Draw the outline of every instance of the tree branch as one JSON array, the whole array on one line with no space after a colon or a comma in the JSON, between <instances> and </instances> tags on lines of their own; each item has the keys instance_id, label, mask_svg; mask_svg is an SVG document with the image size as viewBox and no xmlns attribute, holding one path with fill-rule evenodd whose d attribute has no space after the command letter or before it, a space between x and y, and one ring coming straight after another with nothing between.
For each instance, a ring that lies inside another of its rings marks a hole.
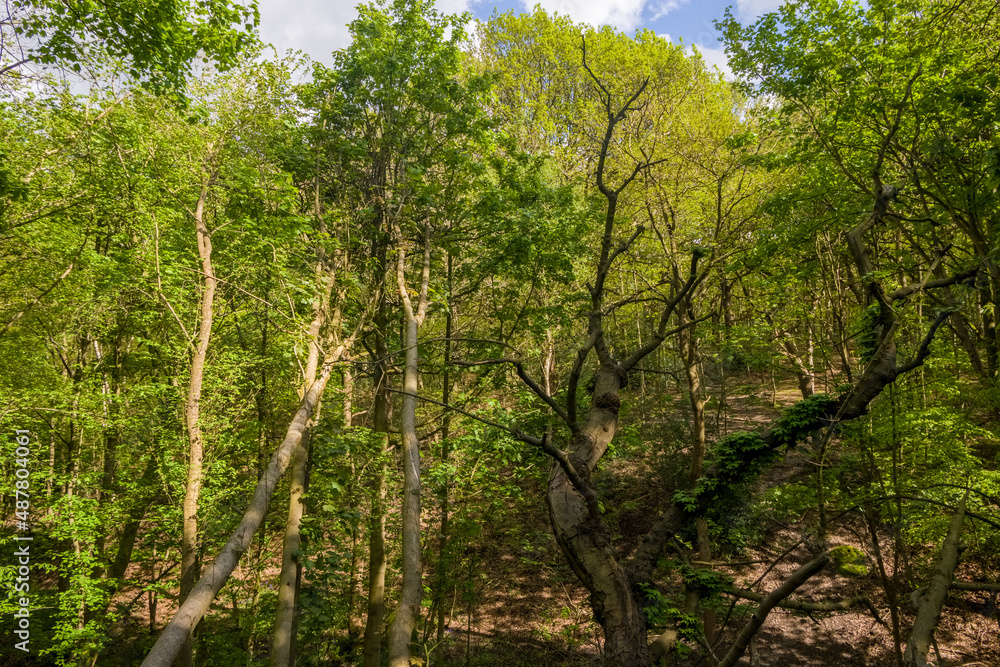
<instances>
[{"instance_id":1,"label":"tree branch","mask_svg":"<svg viewBox=\"0 0 1000 667\"><path fill-rule=\"evenodd\" d=\"M945 309L940 312L925 336L914 359L901 366L896 368L896 375L902 375L920 366L930 354L930 345L933 340L938 329L953 312L949 309Z\"/></svg>"},{"instance_id":2,"label":"tree branch","mask_svg":"<svg viewBox=\"0 0 1000 667\"><path fill-rule=\"evenodd\" d=\"M649 342L632 354L621 366L626 373L637 364L646 356L657 349L668 336L679 331L684 327L668 332L666 328L676 308L684 298L688 296L698 284L702 282L708 274L708 270L699 275L697 271L698 263L703 253L697 248L692 254L689 277L678 292L667 304L661 313L657 330ZM696 320L683 326L689 326L700 320Z\"/></svg>"},{"instance_id":3,"label":"tree branch","mask_svg":"<svg viewBox=\"0 0 1000 667\"><path fill-rule=\"evenodd\" d=\"M516 359L505 358L473 361L452 360L452 363L458 366L469 367L488 365L494 365L506 363L513 365L518 376L529 388L534 393L546 403L568 425L570 425L569 418L565 410L550 396L524 371L522 362Z\"/></svg>"},{"instance_id":4,"label":"tree branch","mask_svg":"<svg viewBox=\"0 0 1000 667\"><path fill-rule=\"evenodd\" d=\"M892 301L899 300L919 291L944 287L970 279L978 274L978 268L973 268L961 272L952 276L935 280L926 280L918 284L912 284L899 289L887 295L887 298Z\"/></svg>"},{"instance_id":5,"label":"tree branch","mask_svg":"<svg viewBox=\"0 0 1000 667\"><path fill-rule=\"evenodd\" d=\"M484 418L452 405L426 397L395 389L387 388L386 390L391 393L414 396L418 400L441 406L480 422L487 425L503 430L522 442L540 447L543 439L528 435L519 429L510 427Z\"/></svg>"},{"instance_id":6,"label":"tree branch","mask_svg":"<svg viewBox=\"0 0 1000 667\"><path fill-rule=\"evenodd\" d=\"M557 462L578 491L583 495L591 512L596 516L600 515L599 500L595 491L580 475L569 459L568 453L549 443L546 436L539 438L527 434L519 429L506 426L478 416L440 401L404 391L387 388L389 392L413 397L419 400L445 407L480 422L507 432L516 439L539 448Z\"/></svg>"},{"instance_id":7,"label":"tree branch","mask_svg":"<svg viewBox=\"0 0 1000 667\"><path fill-rule=\"evenodd\" d=\"M811 577L817 573L829 562L830 558L827 553L823 553L800 568L780 586L765 597L739 635L730 650L717 667L732 667L743 655L753 637L763 624L771 610L787 598Z\"/></svg>"}]
</instances>

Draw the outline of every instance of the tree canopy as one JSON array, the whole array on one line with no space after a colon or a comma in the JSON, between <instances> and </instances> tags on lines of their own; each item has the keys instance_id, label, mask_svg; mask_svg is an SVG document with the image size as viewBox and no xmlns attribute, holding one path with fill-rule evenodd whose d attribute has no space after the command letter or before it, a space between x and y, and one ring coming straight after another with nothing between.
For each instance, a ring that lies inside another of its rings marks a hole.
<instances>
[{"instance_id":1,"label":"tree canopy","mask_svg":"<svg viewBox=\"0 0 1000 667\"><path fill-rule=\"evenodd\" d=\"M0 602L22 631L0 654L40 665L453 665L942 664L952 654L987 665L1000 651L995 629L1000 547L1000 308L997 12L993 2L792 0L748 25L729 14L720 24L735 81L653 32L595 28L543 10L497 13L486 22L442 13L423 0L360 4L350 43L326 65L257 55L257 6L220 2L29 2L4 19L0 109L0 421L7 436L0 471L8 554L30 542L30 564L0 561L0 577L16 594ZM12 84L25 60L94 74L90 95L77 95L43 76L30 87Z\"/></svg>"}]
</instances>

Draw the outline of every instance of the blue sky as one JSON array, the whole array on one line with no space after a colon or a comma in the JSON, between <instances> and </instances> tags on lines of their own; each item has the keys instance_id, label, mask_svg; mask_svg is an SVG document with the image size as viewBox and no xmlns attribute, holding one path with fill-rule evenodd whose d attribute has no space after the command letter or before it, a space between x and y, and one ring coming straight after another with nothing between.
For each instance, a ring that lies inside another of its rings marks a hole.
<instances>
[{"instance_id":1,"label":"blue sky","mask_svg":"<svg viewBox=\"0 0 1000 667\"><path fill-rule=\"evenodd\" d=\"M438 9L449 13L467 11L477 18L486 19L496 11L529 12L536 2L548 11L568 15L575 21L599 25L612 25L630 35L638 28L648 28L676 42L681 40L688 45L696 45L709 63L717 65L725 71L725 57L712 21L722 17L726 8L731 4L738 19L747 22L780 6L781 0L592 0L505 0L501 3L472 0L437 0ZM292 3L281 0L260 0L261 36L281 53L288 49L300 49L315 60L330 63L330 52L348 45L350 36L346 26L356 16L355 3L326 0L302 0Z\"/></svg>"}]
</instances>

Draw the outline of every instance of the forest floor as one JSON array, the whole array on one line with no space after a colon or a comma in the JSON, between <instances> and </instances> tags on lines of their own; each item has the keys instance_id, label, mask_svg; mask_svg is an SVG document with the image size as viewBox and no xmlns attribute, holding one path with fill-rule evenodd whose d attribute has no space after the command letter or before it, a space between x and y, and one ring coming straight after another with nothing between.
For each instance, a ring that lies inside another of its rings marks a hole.
<instances>
[{"instance_id":1,"label":"forest floor","mask_svg":"<svg viewBox=\"0 0 1000 667\"><path fill-rule=\"evenodd\" d=\"M563 558L549 530L542 488L527 490L540 500L523 508L501 526L491 526L492 537L478 559L482 568L482 586L475 592L472 613L457 609L448 628L447 664L473 666L599 666L602 636L590 615L586 593ZM841 612L808 613L774 609L738 664L759 667L818 665L837 667L888 667L895 664L890 614L863 516L858 513L838 514L831 512L827 547L847 545L863 551L867 573L858 577L841 574L832 562L797 591L796 598L811 602L830 602L862 595L870 601L879 618L863 605ZM937 647L929 656L930 664L955 667L1000 667L1000 612L997 593L951 591L935 634ZM724 557L743 564L717 568L739 585L767 594L812 557L804 540L818 524L815 510L784 521L773 520L758 529L738 553ZM611 526L623 554L631 552L654 518L640 510L642 500L665 492L662 475L649 474L657 467L670 466L670 456L653 450L646 458L620 455L610 459L596 480L609 511ZM790 380L772 391L755 395L753 390L727 398L726 410L716 412L718 433L764 426L800 396ZM758 483L758 489L809 478L812 465L805 445L771 468ZM717 616L722 627L714 652L722 657L753 610L746 601L732 609L732 598L725 595ZM677 396L670 414L645 416L649 423L662 422L665 437L676 436L686 417L686 404ZM955 578L964 581L997 581L999 572L981 572L975 563L961 562ZM900 604L903 648L916 611L907 597ZM709 664L695 650L685 658L670 655L663 664L690 667ZM678 599L684 595L680 577L675 575L661 591ZM923 563L933 563L935 545L924 545L923 552L911 556ZM900 577L923 582L927 573L904 567ZM887 533L879 536L886 554L890 552L892 536ZM891 579L893 562L884 564Z\"/></svg>"}]
</instances>

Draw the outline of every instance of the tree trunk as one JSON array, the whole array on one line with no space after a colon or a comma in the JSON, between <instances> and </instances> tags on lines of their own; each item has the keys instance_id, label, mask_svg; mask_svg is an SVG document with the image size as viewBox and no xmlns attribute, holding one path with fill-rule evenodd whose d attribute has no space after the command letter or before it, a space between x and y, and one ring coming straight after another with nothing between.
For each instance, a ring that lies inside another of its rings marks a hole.
<instances>
[{"instance_id":1,"label":"tree trunk","mask_svg":"<svg viewBox=\"0 0 1000 667\"><path fill-rule=\"evenodd\" d=\"M435 603L437 607L436 630L436 643L440 654L440 647L443 642L447 617L444 601L448 579L446 560L450 529L449 504L449 483L446 476L441 486L439 498L441 509L441 517L438 549ZM447 288L448 298L446 313L442 386L442 402L446 405L450 404L451 382L452 340L454 311L451 299L453 274L452 257L449 252L447 259ZM447 465L450 455L450 430L451 412L443 414L441 430L441 464ZM552 392L547 381L547 392Z\"/></svg>"},{"instance_id":2,"label":"tree trunk","mask_svg":"<svg viewBox=\"0 0 1000 667\"><path fill-rule=\"evenodd\" d=\"M401 427L403 444L404 491L402 509L402 570L403 580L397 612L389 631L389 667L410 667L410 642L420 611L422 592L422 573L420 531L421 526L420 517L421 488L419 441L416 430L416 404L419 378L418 357L418 331L427 311L430 267L430 232L428 223L424 230L424 254L418 305L415 311L407 290L405 276L405 252L402 246L398 249L397 272L397 284L404 308L404 338L405 354L403 395L401 407ZM396 231L398 239L402 236L397 225Z\"/></svg>"},{"instance_id":3,"label":"tree trunk","mask_svg":"<svg viewBox=\"0 0 1000 667\"><path fill-rule=\"evenodd\" d=\"M702 394L702 380L699 368L699 353L695 327L691 326L681 330L678 335L678 340L681 356L684 362L690 406L692 411L691 458L689 470L689 484L693 489L702 475L707 443L705 419L705 409L706 401ZM695 522L698 559L703 562L711 562L711 547L708 531L708 525L706 517L698 517ZM703 615L703 623L706 637L710 643L714 639L716 622L714 610L706 609ZM696 614L700 603L700 592L693 588L688 590L685 602L685 611L690 614ZM689 301L683 310L692 322L696 317Z\"/></svg>"},{"instance_id":4,"label":"tree trunk","mask_svg":"<svg viewBox=\"0 0 1000 667\"><path fill-rule=\"evenodd\" d=\"M198 575L197 568L198 521L197 516L202 476L203 441L199 421L204 368L211 333L216 282L211 260L212 249L211 238L204 219L207 187L203 187L194 212L199 257L201 261L204 284L201 298L199 330L192 360L187 400L185 406L185 422L188 435L189 447L187 482L183 504L183 522L179 603L183 604L193 588ZM193 663L193 644L189 636L178 659L178 667L190 667Z\"/></svg>"},{"instance_id":5,"label":"tree trunk","mask_svg":"<svg viewBox=\"0 0 1000 667\"><path fill-rule=\"evenodd\" d=\"M381 667L381 658L382 626L384 622L385 606L384 598L386 569L384 513L386 466L384 462L373 487L370 521L369 557L368 610L364 635L364 667ZM388 450L388 434L384 433L383 454Z\"/></svg>"},{"instance_id":6,"label":"tree trunk","mask_svg":"<svg viewBox=\"0 0 1000 667\"><path fill-rule=\"evenodd\" d=\"M301 565L296 554L299 549L301 540L300 529L303 513L302 496L305 491L307 461L308 457L303 436L294 450L290 486L290 499L282 552L282 569L280 574L276 615L271 654L271 667L290 667L294 665L295 641L293 630L295 624L297 591L301 569Z\"/></svg>"},{"instance_id":7,"label":"tree trunk","mask_svg":"<svg viewBox=\"0 0 1000 667\"><path fill-rule=\"evenodd\" d=\"M402 530L403 580L398 609L389 631L389 667L409 667L410 661L409 645L419 612L421 596L420 497L420 465L419 442L416 431L416 396L418 388L417 347L417 322L408 316L405 326L405 359L401 422L403 443L404 492L402 510Z\"/></svg>"},{"instance_id":8,"label":"tree trunk","mask_svg":"<svg viewBox=\"0 0 1000 667\"><path fill-rule=\"evenodd\" d=\"M602 517L594 515L582 493L575 488L561 465L553 465L548 484L547 500L551 523L557 540L575 572L590 592L590 600L595 618L602 627L605 638L605 664L609 667L645 667L651 664L646 646L647 635L645 618L632 590L624 569L617 561L611 543L609 530ZM616 369L602 365L597 372L594 396L586 421L571 439L569 458L580 475L587 478L604 454L615 433L620 403L619 394L621 378Z\"/></svg>"},{"instance_id":9,"label":"tree trunk","mask_svg":"<svg viewBox=\"0 0 1000 667\"><path fill-rule=\"evenodd\" d=\"M308 450L305 444L306 438L301 438L294 449L290 485L289 506L283 545L282 568L279 579L278 596L271 656L271 667L290 667L294 665L296 636L294 631L297 612L296 605L301 574L301 565L296 554L299 550L301 541L300 528L304 509L301 498L305 492L308 461ZM320 251L316 272L320 286L320 298L314 308L314 317L309 329L310 344L304 375L303 395L315 380L320 353L319 338L322 327L327 317L335 277L332 269L327 273L322 251ZM339 312L334 317L334 325L339 324ZM320 411L317 404L315 411Z\"/></svg>"},{"instance_id":10,"label":"tree trunk","mask_svg":"<svg viewBox=\"0 0 1000 667\"><path fill-rule=\"evenodd\" d=\"M373 406L373 431L382 434L380 454L382 461L372 485L369 526L368 604L363 643L364 667L380 667L382 634L385 610L384 601L386 567L385 546L385 526L386 460L389 448L388 438L389 420L388 379L386 365L387 347L385 341L385 332L387 324L385 298L381 296L375 323L374 351L376 356L374 367L374 378L375 392Z\"/></svg>"},{"instance_id":11,"label":"tree trunk","mask_svg":"<svg viewBox=\"0 0 1000 667\"><path fill-rule=\"evenodd\" d=\"M941 612L958 560L960 548L960 535L965 516L967 493L952 520L949 531L943 543L938 561L928 587L920 602L917 614L904 655L904 664L908 667L924 667L928 665L927 656Z\"/></svg>"}]
</instances>

